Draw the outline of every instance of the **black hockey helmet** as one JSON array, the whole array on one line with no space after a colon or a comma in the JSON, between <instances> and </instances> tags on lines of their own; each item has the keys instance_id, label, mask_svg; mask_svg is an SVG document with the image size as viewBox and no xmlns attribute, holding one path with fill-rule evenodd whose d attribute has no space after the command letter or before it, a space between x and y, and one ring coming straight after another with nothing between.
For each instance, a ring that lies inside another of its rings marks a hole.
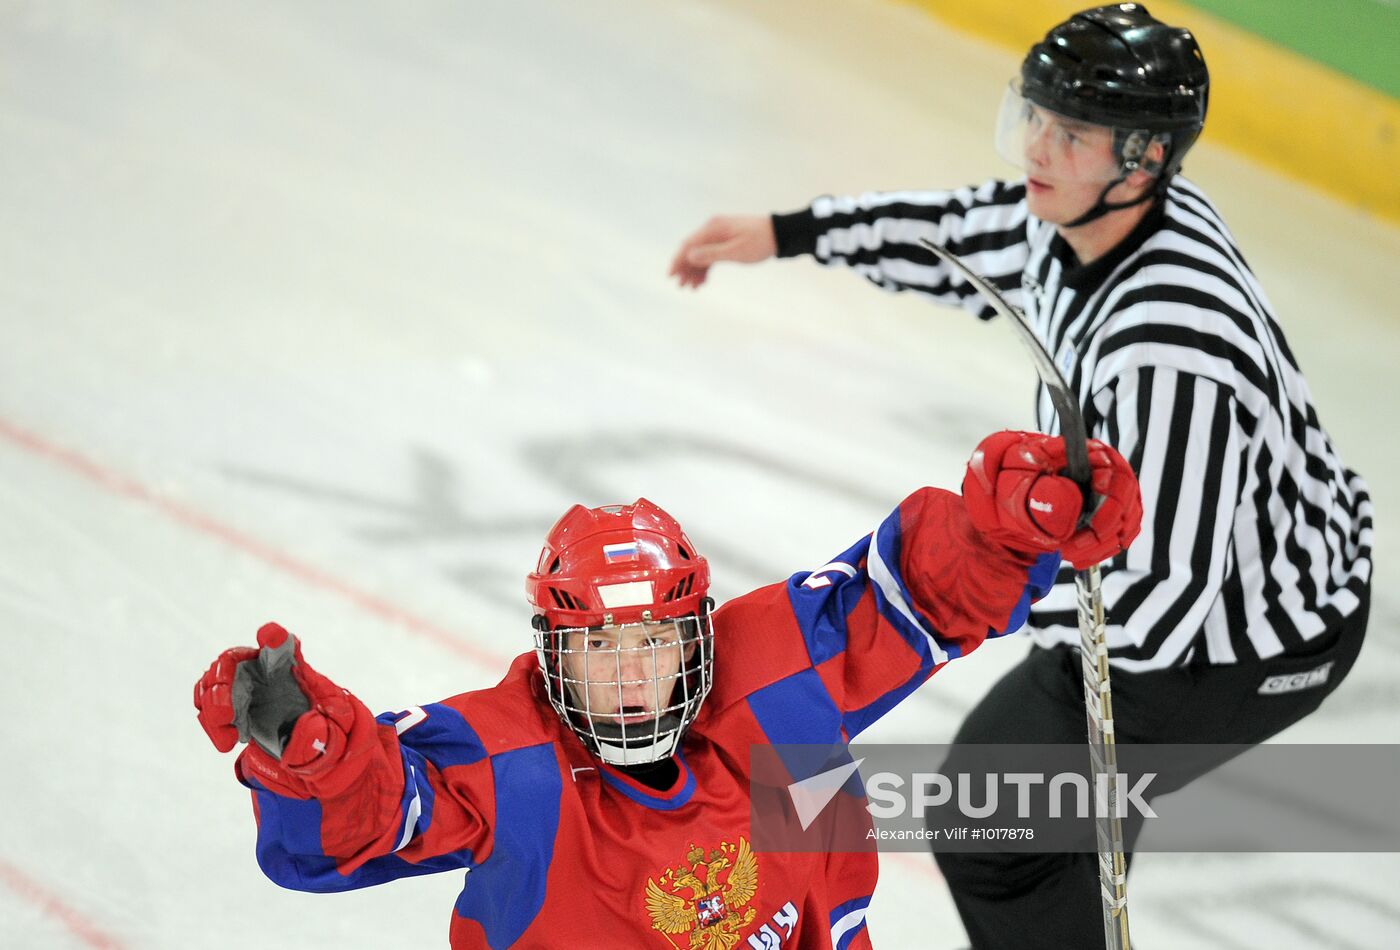
<instances>
[{"instance_id":1,"label":"black hockey helmet","mask_svg":"<svg viewBox=\"0 0 1400 950\"><path fill-rule=\"evenodd\" d=\"M1190 31L1161 23L1140 4L1122 3L1085 10L1054 27L1031 49L1021 65L1020 90L1025 99L1055 113L1115 129L1115 146L1127 167L1135 167L1148 141L1155 139L1166 147L1160 173L1163 183L1175 173L1204 126L1210 78L1201 50Z\"/></svg>"}]
</instances>

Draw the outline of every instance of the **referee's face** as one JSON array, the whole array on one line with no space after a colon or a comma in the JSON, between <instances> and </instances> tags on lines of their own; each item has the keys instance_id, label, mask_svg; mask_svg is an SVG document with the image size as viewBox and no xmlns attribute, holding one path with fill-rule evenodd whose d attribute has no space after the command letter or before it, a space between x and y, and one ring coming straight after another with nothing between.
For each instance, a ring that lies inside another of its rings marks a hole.
<instances>
[{"instance_id":1,"label":"referee's face","mask_svg":"<svg viewBox=\"0 0 1400 950\"><path fill-rule=\"evenodd\" d=\"M1111 132L1105 128L1080 123L1070 130L1058 122L1032 123L1025 141L1025 165L1027 173L1027 198L1029 211L1042 220L1055 224L1071 221L1092 207L1104 185L1113 176L1102 177L1112 171Z\"/></svg>"},{"instance_id":2,"label":"referee's face","mask_svg":"<svg viewBox=\"0 0 1400 950\"><path fill-rule=\"evenodd\" d=\"M1024 140L1024 157L1027 174L1027 199L1030 212L1047 223L1062 224L1075 220L1095 205L1106 185L1117 177L1121 168L1113 149L1113 132L1109 127L1073 120L1029 103ZM1114 187L1106 198L1111 202L1133 198L1141 188L1131 175L1130 180Z\"/></svg>"}]
</instances>

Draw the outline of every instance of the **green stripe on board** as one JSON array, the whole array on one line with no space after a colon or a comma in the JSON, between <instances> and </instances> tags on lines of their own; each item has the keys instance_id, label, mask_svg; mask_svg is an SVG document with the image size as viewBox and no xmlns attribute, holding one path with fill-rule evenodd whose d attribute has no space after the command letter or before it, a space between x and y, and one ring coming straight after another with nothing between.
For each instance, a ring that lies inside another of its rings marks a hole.
<instances>
[{"instance_id":1,"label":"green stripe on board","mask_svg":"<svg viewBox=\"0 0 1400 950\"><path fill-rule=\"evenodd\" d=\"M1184 0L1189 4L1335 69L1384 93L1400 99L1400 0ZM1152 0L1144 0L1150 10Z\"/></svg>"}]
</instances>

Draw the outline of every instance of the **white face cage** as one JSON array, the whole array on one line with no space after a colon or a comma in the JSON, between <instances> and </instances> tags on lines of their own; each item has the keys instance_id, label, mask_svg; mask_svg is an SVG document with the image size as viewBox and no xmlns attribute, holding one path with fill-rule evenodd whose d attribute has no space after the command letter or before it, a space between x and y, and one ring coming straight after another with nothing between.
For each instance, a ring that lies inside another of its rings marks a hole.
<instances>
[{"instance_id":1,"label":"white face cage","mask_svg":"<svg viewBox=\"0 0 1400 950\"><path fill-rule=\"evenodd\" d=\"M561 718L600 759L614 765L638 765L664 760L675 752L712 687L713 631L708 611L671 620L535 631L535 647L542 666L548 699Z\"/></svg>"}]
</instances>

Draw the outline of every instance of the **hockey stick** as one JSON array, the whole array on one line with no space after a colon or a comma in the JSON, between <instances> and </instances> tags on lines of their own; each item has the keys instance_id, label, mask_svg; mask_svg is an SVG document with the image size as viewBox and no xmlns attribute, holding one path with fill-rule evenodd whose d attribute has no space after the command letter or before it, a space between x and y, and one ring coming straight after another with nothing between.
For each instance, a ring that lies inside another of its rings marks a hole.
<instances>
[{"instance_id":1,"label":"hockey stick","mask_svg":"<svg viewBox=\"0 0 1400 950\"><path fill-rule=\"evenodd\" d=\"M1119 810L1118 778L1104 612L1098 565L1076 573L1077 606L1084 691L1092 773L1096 795L1096 829L1106 950L1130 950L1126 896L1126 863ZM1038 373L1054 405L1066 445L1067 473L1084 491L1085 505L1080 524L1086 524L1090 516L1091 468L1088 457L1086 427L1080 407L1065 378L1022 312L1008 303L991 284L968 268L958 256L923 238L919 242L964 277L1017 332L1030 351Z\"/></svg>"}]
</instances>

